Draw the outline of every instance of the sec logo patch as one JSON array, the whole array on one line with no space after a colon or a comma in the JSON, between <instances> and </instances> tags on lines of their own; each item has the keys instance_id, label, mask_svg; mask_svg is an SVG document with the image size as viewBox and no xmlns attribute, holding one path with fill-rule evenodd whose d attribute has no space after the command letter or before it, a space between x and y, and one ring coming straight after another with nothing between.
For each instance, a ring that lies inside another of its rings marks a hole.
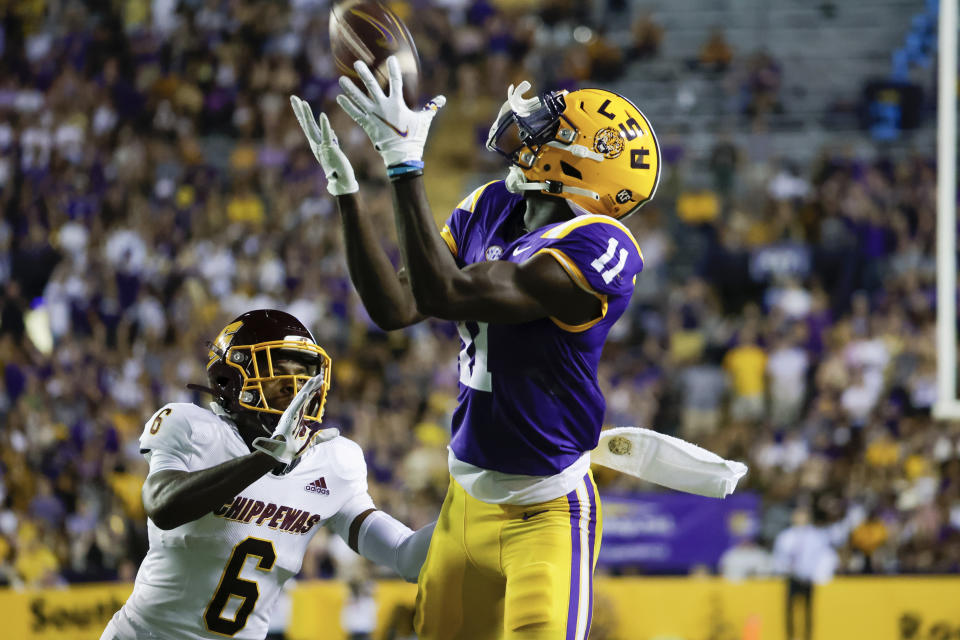
<instances>
[{"instance_id":1,"label":"sec logo patch","mask_svg":"<svg viewBox=\"0 0 960 640\"><path fill-rule=\"evenodd\" d=\"M496 245L492 245L486 249L485 256L486 260L491 261L499 260L501 257L503 252L502 247Z\"/></svg>"}]
</instances>

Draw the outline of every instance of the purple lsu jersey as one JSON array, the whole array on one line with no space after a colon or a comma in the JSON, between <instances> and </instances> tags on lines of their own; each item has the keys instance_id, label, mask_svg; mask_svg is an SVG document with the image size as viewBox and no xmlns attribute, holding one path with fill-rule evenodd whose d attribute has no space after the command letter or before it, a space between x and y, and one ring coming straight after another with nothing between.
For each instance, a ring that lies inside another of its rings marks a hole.
<instances>
[{"instance_id":1,"label":"purple lsu jersey","mask_svg":"<svg viewBox=\"0 0 960 640\"><path fill-rule=\"evenodd\" d=\"M518 324L458 322L462 346L459 358L459 404L453 416L451 449L459 460L486 469L515 474L541 476L557 474L596 446L606 405L597 380L597 366L607 334L627 306L643 263L641 250L629 230L610 216L583 214L567 221L542 227L513 240L502 237L512 213L522 202L522 196L508 192L502 180L482 186L464 199L452 213L441 233L460 266L488 260L505 260L519 264L540 252L552 255L579 286L601 300L601 316L574 327L552 317Z\"/></svg>"}]
</instances>

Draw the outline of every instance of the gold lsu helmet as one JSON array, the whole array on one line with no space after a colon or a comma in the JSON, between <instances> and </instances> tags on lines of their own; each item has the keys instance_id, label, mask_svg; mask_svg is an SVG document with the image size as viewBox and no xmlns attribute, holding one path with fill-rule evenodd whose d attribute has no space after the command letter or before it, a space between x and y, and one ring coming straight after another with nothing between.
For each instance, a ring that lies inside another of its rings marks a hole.
<instances>
[{"instance_id":1,"label":"gold lsu helmet","mask_svg":"<svg viewBox=\"0 0 960 640\"><path fill-rule=\"evenodd\" d=\"M489 133L486 147L507 157L512 165L506 184L511 191L536 191L564 198L590 213L607 215L620 219L633 213L654 196L660 178L661 158L657 138L647 118L630 100L614 92L595 88L544 93L539 99L521 97L530 84L525 82L515 89L511 84L508 98Z\"/></svg>"}]
</instances>

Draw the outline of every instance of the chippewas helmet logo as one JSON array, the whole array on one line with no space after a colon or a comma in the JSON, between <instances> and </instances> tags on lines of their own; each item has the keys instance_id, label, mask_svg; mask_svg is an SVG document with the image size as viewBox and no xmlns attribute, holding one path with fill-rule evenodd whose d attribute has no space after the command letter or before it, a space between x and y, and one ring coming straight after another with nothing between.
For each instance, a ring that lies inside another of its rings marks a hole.
<instances>
[{"instance_id":1,"label":"chippewas helmet logo","mask_svg":"<svg viewBox=\"0 0 960 640\"><path fill-rule=\"evenodd\" d=\"M207 367L208 369L229 349L230 337L239 331L243 324L242 320L226 325L217 337L208 353L208 362Z\"/></svg>"},{"instance_id":2,"label":"chippewas helmet logo","mask_svg":"<svg viewBox=\"0 0 960 640\"><path fill-rule=\"evenodd\" d=\"M619 131L611 127L601 128L595 135L593 145L595 151L608 159L614 159L620 156L624 148L624 141Z\"/></svg>"}]
</instances>

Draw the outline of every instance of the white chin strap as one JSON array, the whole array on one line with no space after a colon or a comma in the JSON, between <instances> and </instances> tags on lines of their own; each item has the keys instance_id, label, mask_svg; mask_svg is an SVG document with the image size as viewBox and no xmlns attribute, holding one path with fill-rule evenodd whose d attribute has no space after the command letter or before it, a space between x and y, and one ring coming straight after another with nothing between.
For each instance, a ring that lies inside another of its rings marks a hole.
<instances>
[{"instance_id":1,"label":"white chin strap","mask_svg":"<svg viewBox=\"0 0 960 640\"><path fill-rule=\"evenodd\" d=\"M599 194L593 191L577 187L568 186L558 182L527 182L522 169L514 165L509 168L508 174L505 180L505 185L508 191L512 193L520 193L524 191L539 191L556 195L560 195L563 193L568 193L585 196L594 200L599 201L600 197Z\"/></svg>"},{"instance_id":2,"label":"white chin strap","mask_svg":"<svg viewBox=\"0 0 960 640\"><path fill-rule=\"evenodd\" d=\"M603 162L606 158L602 155L582 145L576 144L565 144L555 141L550 141L544 146L554 147L572 154L577 157L588 159L598 162Z\"/></svg>"}]
</instances>

